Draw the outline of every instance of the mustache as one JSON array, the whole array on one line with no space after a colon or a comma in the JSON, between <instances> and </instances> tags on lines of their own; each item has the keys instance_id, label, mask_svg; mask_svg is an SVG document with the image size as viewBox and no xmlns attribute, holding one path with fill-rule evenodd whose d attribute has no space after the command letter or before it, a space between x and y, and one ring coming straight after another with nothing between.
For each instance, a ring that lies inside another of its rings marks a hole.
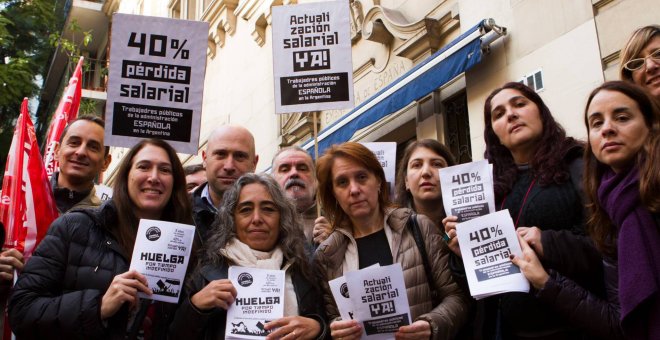
<instances>
[{"instance_id":1,"label":"mustache","mask_svg":"<svg viewBox=\"0 0 660 340\"><path fill-rule=\"evenodd\" d=\"M297 178L293 178L286 181L284 186L285 190L286 190L295 185L303 188L306 188L306 183L303 181Z\"/></svg>"}]
</instances>

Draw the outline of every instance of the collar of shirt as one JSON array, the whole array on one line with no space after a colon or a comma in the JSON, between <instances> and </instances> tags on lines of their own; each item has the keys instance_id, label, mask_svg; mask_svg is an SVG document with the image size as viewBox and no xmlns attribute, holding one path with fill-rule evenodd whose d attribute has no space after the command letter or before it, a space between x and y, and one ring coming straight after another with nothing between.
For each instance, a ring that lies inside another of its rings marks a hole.
<instances>
[{"instance_id":1,"label":"collar of shirt","mask_svg":"<svg viewBox=\"0 0 660 340\"><path fill-rule=\"evenodd\" d=\"M204 187L201 193L201 197L208 207L210 207L213 211L217 212L218 211L217 207L215 207L212 200L210 196L209 188L209 184L207 183Z\"/></svg>"}]
</instances>

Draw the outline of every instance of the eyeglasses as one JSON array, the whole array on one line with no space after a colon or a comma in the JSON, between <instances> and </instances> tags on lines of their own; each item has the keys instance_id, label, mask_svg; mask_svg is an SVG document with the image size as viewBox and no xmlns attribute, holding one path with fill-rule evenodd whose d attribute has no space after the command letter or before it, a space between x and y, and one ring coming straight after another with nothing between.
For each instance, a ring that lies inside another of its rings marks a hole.
<instances>
[{"instance_id":1,"label":"eyeglasses","mask_svg":"<svg viewBox=\"0 0 660 340\"><path fill-rule=\"evenodd\" d=\"M642 58L638 58L632 59L627 62L624 64L624 68L632 72L640 69L645 65L646 61L647 58L651 58L654 62L659 63L660 63L660 49L658 49L646 57Z\"/></svg>"}]
</instances>

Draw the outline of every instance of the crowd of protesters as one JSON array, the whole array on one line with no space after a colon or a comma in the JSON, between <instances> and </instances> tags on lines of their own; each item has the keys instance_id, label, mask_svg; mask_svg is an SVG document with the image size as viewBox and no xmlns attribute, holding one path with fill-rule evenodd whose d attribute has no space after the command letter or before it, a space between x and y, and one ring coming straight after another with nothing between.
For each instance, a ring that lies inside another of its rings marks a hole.
<instances>
[{"instance_id":1,"label":"crowd of protesters","mask_svg":"<svg viewBox=\"0 0 660 340\"><path fill-rule=\"evenodd\" d=\"M243 127L226 125L213 131L202 154L203 164L183 168L175 150L164 140L144 139L128 151L118 168L112 198L102 203L94 194L94 179L112 161L103 142L103 120L85 117L77 119L64 130L57 152L60 168L51 180L59 216L26 264L18 251L8 249L0 254L0 296L6 300L10 326L19 339L61 338L66 339L223 339L228 309L238 295L228 276L229 265L285 270L284 317L264 324L269 339L359 339L364 332L358 321L341 319L327 281L364 267L397 263L401 264L412 320L393 334L396 339L660 339L660 102L660 25L649 25L635 31L621 52L620 81L609 81L592 90L582 115L588 133L586 142L568 137L536 91L513 81L493 90L484 103L486 159L492 164L496 210L509 209L523 252L510 258L532 285L529 293L504 293L478 301L471 299L456 233L457 217L444 214L438 169L457 164L449 149L434 139L409 143L398 166L396 192L392 195L377 157L360 143L348 142L329 147L316 162L300 147L281 149L272 160L271 174L254 174L258 162L253 135ZM138 298L137 293L152 294L143 275L128 268L140 218L196 225L195 238L184 291L177 305ZM19 272L15 285L9 290L15 269Z\"/></svg>"}]
</instances>

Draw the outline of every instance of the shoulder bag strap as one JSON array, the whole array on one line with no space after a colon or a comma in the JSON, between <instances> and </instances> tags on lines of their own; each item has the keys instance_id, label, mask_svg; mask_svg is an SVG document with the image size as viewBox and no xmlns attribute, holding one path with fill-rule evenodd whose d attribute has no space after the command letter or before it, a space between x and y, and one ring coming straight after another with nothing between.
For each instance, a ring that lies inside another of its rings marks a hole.
<instances>
[{"instance_id":1,"label":"shoulder bag strap","mask_svg":"<svg viewBox=\"0 0 660 340\"><path fill-rule=\"evenodd\" d=\"M432 298L434 308L439 302L436 286L433 277L431 267L426 249L418 223L417 214L413 212L410 216L407 224L410 229L418 249L422 258L423 265L427 279Z\"/></svg>"}]
</instances>

